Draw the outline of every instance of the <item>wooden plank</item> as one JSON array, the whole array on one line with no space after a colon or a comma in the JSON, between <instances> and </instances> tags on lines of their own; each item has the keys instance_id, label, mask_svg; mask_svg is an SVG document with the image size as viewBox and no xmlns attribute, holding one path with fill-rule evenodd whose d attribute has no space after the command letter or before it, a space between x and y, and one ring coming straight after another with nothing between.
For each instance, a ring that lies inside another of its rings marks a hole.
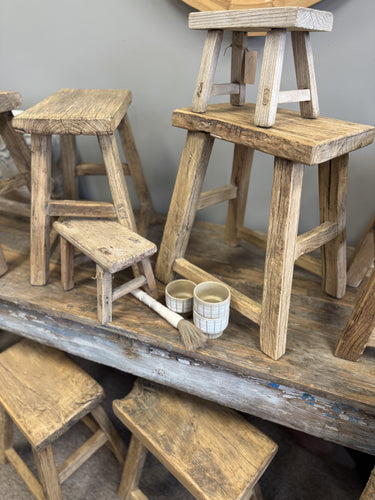
<instances>
[{"instance_id":1,"label":"wooden plank","mask_svg":"<svg viewBox=\"0 0 375 500\"><path fill-rule=\"evenodd\" d=\"M347 278L347 284L350 286L359 286L359 285L373 262L375 257L375 212L371 219L359 241L348 263Z\"/></svg>"},{"instance_id":2,"label":"wooden plank","mask_svg":"<svg viewBox=\"0 0 375 500\"><path fill-rule=\"evenodd\" d=\"M201 193L197 207L197 210L200 210L216 204L236 198L237 194L237 187L230 185L225 186L217 188Z\"/></svg>"},{"instance_id":3,"label":"wooden plank","mask_svg":"<svg viewBox=\"0 0 375 500\"><path fill-rule=\"evenodd\" d=\"M226 284L231 292L231 307L235 309L259 325L261 310L261 305ZM214 276L195 266L183 258L177 258L173 266L173 270L176 272L198 284L204 281L214 281L222 283L223 282Z\"/></svg>"},{"instance_id":4,"label":"wooden plank","mask_svg":"<svg viewBox=\"0 0 375 500\"><path fill-rule=\"evenodd\" d=\"M268 0L183 0L185 3L198 10L205 11L230 10L259 8L285 6L294 6L298 5L304 7L309 7L317 3L317 1L307 0L272 0L271 2Z\"/></svg>"},{"instance_id":5,"label":"wooden plank","mask_svg":"<svg viewBox=\"0 0 375 500\"><path fill-rule=\"evenodd\" d=\"M271 127L275 122L280 85L285 50L286 36L286 29L272 29L266 36L263 57L262 66L258 90L254 119L255 125L263 127Z\"/></svg>"},{"instance_id":6,"label":"wooden plank","mask_svg":"<svg viewBox=\"0 0 375 500\"><path fill-rule=\"evenodd\" d=\"M130 105L132 97L130 90L84 89L62 89L55 93L15 117L12 122L15 129L22 132L48 135L53 134L84 135L113 134Z\"/></svg>"},{"instance_id":7,"label":"wooden plank","mask_svg":"<svg viewBox=\"0 0 375 500\"><path fill-rule=\"evenodd\" d=\"M224 83L220 84L213 84L210 96L222 95L233 94L238 94L240 88L239 84L233 83Z\"/></svg>"},{"instance_id":8,"label":"wooden plank","mask_svg":"<svg viewBox=\"0 0 375 500\"><path fill-rule=\"evenodd\" d=\"M346 202L348 167L348 155L343 155L321 165L319 165L319 189L320 211L320 219L321 223L328 221L336 221L338 225L338 234L336 238L330 241L323 246L321 252L323 289L327 293L338 298L342 298L346 292Z\"/></svg>"},{"instance_id":9,"label":"wooden plank","mask_svg":"<svg viewBox=\"0 0 375 500\"><path fill-rule=\"evenodd\" d=\"M92 201L88 200L49 200L47 210L49 216L54 216L58 217L62 216L77 217L86 217L95 218L99 217L106 218L113 218L116 216L113 203Z\"/></svg>"},{"instance_id":10,"label":"wooden plank","mask_svg":"<svg viewBox=\"0 0 375 500\"><path fill-rule=\"evenodd\" d=\"M271 9L240 9L233 11L201 12L194 12L189 14L189 29L224 29L240 31L264 31L275 28L292 30L321 31L332 31L333 16L330 12L322 11L300 7L292 6L288 7L275 7Z\"/></svg>"},{"instance_id":11,"label":"wooden plank","mask_svg":"<svg viewBox=\"0 0 375 500\"><path fill-rule=\"evenodd\" d=\"M213 84L219 55L223 36L223 30L209 30L207 34L205 44L203 50L201 62L198 76L195 90L193 95L192 108L196 112L200 113L206 110L211 93Z\"/></svg>"},{"instance_id":12,"label":"wooden plank","mask_svg":"<svg viewBox=\"0 0 375 500\"><path fill-rule=\"evenodd\" d=\"M126 283L118 287L112 291L112 302L131 292L132 291L145 285L147 282L146 278L144 276L140 276L136 278L135 278L129 282Z\"/></svg>"},{"instance_id":13,"label":"wooden plank","mask_svg":"<svg viewBox=\"0 0 375 500\"><path fill-rule=\"evenodd\" d=\"M278 96L278 103L287 103L305 101L310 101L311 95L310 90L308 89L305 89L301 90L279 91Z\"/></svg>"},{"instance_id":14,"label":"wooden plank","mask_svg":"<svg viewBox=\"0 0 375 500\"><path fill-rule=\"evenodd\" d=\"M338 233L338 223L336 222L325 221L325 222L305 233L298 236L297 239L295 251L295 260L305 253L309 253L316 249L320 248L323 244L337 237Z\"/></svg>"},{"instance_id":15,"label":"wooden plank","mask_svg":"<svg viewBox=\"0 0 375 500\"><path fill-rule=\"evenodd\" d=\"M76 166L76 176L95 175L100 175L107 176L106 169L104 163L83 163ZM124 175L130 175L129 167L127 163L122 163L122 167L123 169Z\"/></svg>"},{"instance_id":16,"label":"wooden plank","mask_svg":"<svg viewBox=\"0 0 375 500\"><path fill-rule=\"evenodd\" d=\"M279 108L276 117L275 125L270 128L259 128L254 123L254 116L255 104L247 103L243 106L236 107L226 103L209 105L205 113L195 113L189 108L183 108L175 110L172 116L172 125L185 129L210 133L217 137L236 144L241 144L262 152L307 165L314 165L355 150L370 144L374 140L375 132L375 127L322 117L315 120L308 120L301 118L300 113Z\"/></svg>"},{"instance_id":17,"label":"wooden plank","mask_svg":"<svg viewBox=\"0 0 375 500\"><path fill-rule=\"evenodd\" d=\"M41 484L38 481L25 463L14 449L12 447L6 451L7 458L12 465L23 480L34 496L39 500L44 500L45 498Z\"/></svg>"},{"instance_id":18,"label":"wooden plank","mask_svg":"<svg viewBox=\"0 0 375 500\"><path fill-rule=\"evenodd\" d=\"M205 175L213 145L214 138L208 134L197 132L188 132L185 147L183 151L169 210L162 242L160 246L155 269L155 275L160 281L167 283L173 279L173 274L172 267L175 259L184 255L186 249L193 224Z\"/></svg>"},{"instance_id":19,"label":"wooden plank","mask_svg":"<svg viewBox=\"0 0 375 500\"><path fill-rule=\"evenodd\" d=\"M275 158L274 173L267 242L264 283L260 327L260 343L262 351L274 359L278 359L285 353L290 300L294 266L294 259L300 211L300 202L302 189L303 171L303 165L291 163L287 160Z\"/></svg>"}]
</instances>

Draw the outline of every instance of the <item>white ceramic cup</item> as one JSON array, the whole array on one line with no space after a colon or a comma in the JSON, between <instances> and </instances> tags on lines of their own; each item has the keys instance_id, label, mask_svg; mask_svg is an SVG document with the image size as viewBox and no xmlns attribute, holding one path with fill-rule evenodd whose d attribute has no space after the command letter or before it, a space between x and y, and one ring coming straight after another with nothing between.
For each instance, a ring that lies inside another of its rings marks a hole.
<instances>
[{"instance_id":1,"label":"white ceramic cup","mask_svg":"<svg viewBox=\"0 0 375 500\"><path fill-rule=\"evenodd\" d=\"M193 309L193 320L195 325L206 335L208 339L213 339L217 338L222 335L223 331L227 328L229 321L229 312L224 316L217 318L206 318L200 315Z\"/></svg>"},{"instance_id":2,"label":"white ceramic cup","mask_svg":"<svg viewBox=\"0 0 375 500\"><path fill-rule=\"evenodd\" d=\"M230 299L230 291L228 287L223 284L211 281L203 282L197 285L194 290L194 311L204 318L209 319L221 318L229 315Z\"/></svg>"},{"instance_id":3,"label":"white ceramic cup","mask_svg":"<svg viewBox=\"0 0 375 500\"><path fill-rule=\"evenodd\" d=\"M167 307L173 311L179 313L188 313L192 311L193 307L193 295L195 287L195 283L189 280L181 279L180 279L169 282L165 289L165 298Z\"/></svg>"}]
</instances>

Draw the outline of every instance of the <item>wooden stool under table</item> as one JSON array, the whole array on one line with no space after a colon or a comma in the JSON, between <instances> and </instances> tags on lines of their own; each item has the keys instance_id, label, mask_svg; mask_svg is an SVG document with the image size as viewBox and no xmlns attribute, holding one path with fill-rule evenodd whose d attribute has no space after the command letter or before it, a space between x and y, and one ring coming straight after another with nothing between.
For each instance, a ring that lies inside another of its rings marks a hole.
<instances>
[{"instance_id":1,"label":"wooden stool under table","mask_svg":"<svg viewBox=\"0 0 375 500\"><path fill-rule=\"evenodd\" d=\"M118 493L121 499L128 500L135 498L147 499L138 487L148 449L195 498L202 500L226 500L230 499L247 500L261 500L260 487L256 484L277 451L277 445L235 411L172 389L137 380L132 392L122 400L114 400L113 407L115 414L132 433L131 440Z\"/></svg>"},{"instance_id":2,"label":"wooden stool under table","mask_svg":"<svg viewBox=\"0 0 375 500\"><path fill-rule=\"evenodd\" d=\"M260 344L263 351L274 359L278 359L285 351L294 262L304 254L322 247L321 256L323 291L340 299L346 292L346 199L348 160L348 153L367 145L374 141L375 127L321 117L315 120L305 120L296 112L279 109L274 128L259 128L254 125L255 104L251 104L235 107L228 104L209 105L205 113L197 113L186 107L173 112L172 124L188 130L186 142L182 155L155 270L156 277L167 284L176 272L196 283L218 279L187 261L184 256L197 210L229 200L225 238L230 245L235 245L241 238L253 242L259 240L258 234L243 226L253 153L257 150L274 156L274 172L268 233L265 239L266 253L263 299L261 304L249 298L232 288L231 306L260 326ZM304 234L297 236L304 165L319 165L320 225ZM230 185L201 193L204 178L215 138L234 143L234 154Z\"/></svg>"},{"instance_id":3,"label":"wooden stool under table","mask_svg":"<svg viewBox=\"0 0 375 500\"><path fill-rule=\"evenodd\" d=\"M15 468L33 494L38 499L58 500L62 498L60 485L98 450L104 444L108 445L120 463L124 462L125 447L120 437L100 404L105 395L101 386L61 351L24 339L0 354L0 463L10 462ZM60 465L56 467L53 454L52 444L69 429L80 420L87 425L93 434L81 447ZM13 430L12 423L16 424L31 446L37 466L40 484L13 447Z\"/></svg>"},{"instance_id":4,"label":"wooden stool under table","mask_svg":"<svg viewBox=\"0 0 375 500\"><path fill-rule=\"evenodd\" d=\"M68 218L54 223L54 228L60 236L61 250L61 277L64 290L71 290L74 286L74 248L78 249L96 263L97 295L98 320L104 325L112 320L112 303L119 298L142 286L147 285L152 296L157 299L157 290L154 276L149 257L158 251L156 245L115 221L99 219ZM135 278L113 290L112 285L113 274L139 263L143 272L139 275L137 268Z\"/></svg>"},{"instance_id":5,"label":"wooden stool under table","mask_svg":"<svg viewBox=\"0 0 375 500\"><path fill-rule=\"evenodd\" d=\"M278 103L299 102L301 115L306 118L316 118L320 115L312 51L309 32L331 31L333 15L329 12L299 7L289 6L259 9L228 10L213 12L194 12L189 15L189 28L208 30L192 105L193 111L200 112L206 111L209 99L213 95L230 94L231 105L241 106L245 103L246 93L245 76L248 70L251 74L251 58L251 54L247 49L247 32L267 32L266 37L255 113L251 118L257 126L269 127L274 124ZM224 31L230 31L232 34L231 83L214 84L215 73ZM291 32L293 50L298 90L280 91L280 87L287 31Z\"/></svg>"},{"instance_id":6,"label":"wooden stool under table","mask_svg":"<svg viewBox=\"0 0 375 500\"><path fill-rule=\"evenodd\" d=\"M150 195L145 181L127 115L128 108L131 102L131 92L126 90L62 89L14 118L12 124L17 131L31 133L31 176L32 204L30 256L30 280L32 285L45 285L48 279L50 245L49 240L50 216L117 217L120 223L136 231L136 226L117 145L114 133L118 130L131 175L141 203L141 225L144 233L149 218L153 211ZM107 174L113 203L108 203L77 200L77 176L90 173ZM51 138L53 134L61 135L63 180L65 200L54 200L50 199L51 189ZM78 135L86 135L97 136L104 161L104 166L92 164L76 165L74 137Z\"/></svg>"}]
</instances>

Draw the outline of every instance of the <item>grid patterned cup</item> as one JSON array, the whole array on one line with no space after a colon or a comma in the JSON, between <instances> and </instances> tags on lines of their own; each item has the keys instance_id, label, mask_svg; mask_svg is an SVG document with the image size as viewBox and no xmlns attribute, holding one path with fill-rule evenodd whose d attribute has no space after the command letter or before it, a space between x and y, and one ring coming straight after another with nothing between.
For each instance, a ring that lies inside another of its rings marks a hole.
<instances>
[{"instance_id":1,"label":"grid patterned cup","mask_svg":"<svg viewBox=\"0 0 375 500\"><path fill-rule=\"evenodd\" d=\"M172 281L166 286L165 291L165 298L167 307L173 311L179 313L190 313L193 308L193 292L194 294L195 283L189 280L180 279Z\"/></svg>"},{"instance_id":2,"label":"grid patterned cup","mask_svg":"<svg viewBox=\"0 0 375 500\"><path fill-rule=\"evenodd\" d=\"M193 320L195 325L206 335L208 339L213 339L217 338L222 335L223 331L227 328L229 320L229 312L224 316L217 318L211 319L205 318L200 315L193 309Z\"/></svg>"},{"instance_id":3,"label":"grid patterned cup","mask_svg":"<svg viewBox=\"0 0 375 500\"><path fill-rule=\"evenodd\" d=\"M224 317L225 315L229 314L230 296L230 291L228 287L223 284L211 281L203 282L197 285L194 290L194 310L201 316L207 319L212 319Z\"/></svg>"}]
</instances>

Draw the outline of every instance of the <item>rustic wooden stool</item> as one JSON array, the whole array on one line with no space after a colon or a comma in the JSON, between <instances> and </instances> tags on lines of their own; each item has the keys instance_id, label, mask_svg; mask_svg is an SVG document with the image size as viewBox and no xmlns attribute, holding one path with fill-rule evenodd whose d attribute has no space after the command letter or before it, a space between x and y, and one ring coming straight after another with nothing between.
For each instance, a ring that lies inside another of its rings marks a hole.
<instances>
[{"instance_id":1,"label":"rustic wooden stool","mask_svg":"<svg viewBox=\"0 0 375 500\"><path fill-rule=\"evenodd\" d=\"M260 239L258 233L243 226L253 151L258 150L274 156L274 173L268 234L261 242L266 245L266 257L263 296L261 305L232 288L231 306L253 321L260 325L260 348L273 359L277 359L285 353L287 329L294 263L302 255L322 246L321 258L323 290L338 299L346 293L346 200L348 153L371 143L375 134L374 127L321 117L315 120L305 120L295 111L279 110L274 128L262 129L254 125L255 104L246 104L240 107L234 107L229 104L210 105L204 114L194 112L190 109L180 109L173 112L172 124L188 130L185 148L183 152L156 265L156 277L166 284L172 280L174 271L196 283L216 278L188 262L184 257L195 216L197 210L229 199L225 238L229 244L235 245L240 238L257 243ZM319 165L320 225L304 234L297 236L304 165ZM235 144L232 172L230 184L201 194L202 186L215 137Z\"/></svg>"},{"instance_id":2,"label":"rustic wooden stool","mask_svg":"<svg viewBox=\"0 0 375 500\"><path fill-rule=\"evenodd\" d=\"M61 270L62 284L65 291L74 288L74 248L77 248L96 263L97 297L98 318L102 325L112 321L112 302L138 288L147 285L152 296L157 299L157 290L154 276L149 257L157 251L156 245L117 222L109 220L81 219L75 218L53 223L54 228L61 237ZM141 263L143 274L112 291L112 278L113 274L136 264Z\"/></svg>"},{"instance_id":3,"label":"rustic wooden stool","mask_svg":"<svg viewBox=\"0 0 375 500\"><path fill-rule=\"evenodd\" d=\"M22 97L19 92L5 91L0 91L0 134L19 172L12 177L0 180L0 208L5 211L30 216L30 209L29 204L18 200L9 199L5 199L4 195L9 193L24 186L30 188L30 166L31 162L30 155L30 150L23 136L15 132L11 124L13 117L13 110L18 109L21 105L22 101Z\"/></svg>"},{"instance_id":4,"label":"rustic wooden stool","mask_svg":"<svg viewBox=\"0 0 375 500\"><path fill-rule=\"evenodd\" d=\"M267 32L266 37L256 107L253 119L256 126L269 127L274 125L278 103L300 102L301 115L305 118L315 118L319 116L319 109L314 66L310 38L310 31L332 31L333 15L328 12L299 7L273 7L275 8L236 10L209 12L194 12L189 15L189 28L208 30L192 105L193 111L200 112L206 111L210 96L215 95L230 94L230 101L232 105L240 106L244 104L246 96L245 76L248 71L249 52L247 50L247 31ZM214 84L215 73L224 30L232 32L231 84ZM291 31L292 42L298 90L280 92L280 86L287 31Z\"/></svg>"},{"instance_id":5,"label":"rustic wooden stool","mask_svg":"<svg viewBox=\"0 0 375 500\"><path fill-rule=\"evenodd\" d=\"M13 125L18 131L31 133L32 154L31 163L32 189L31 244L30 248L31 285L44 285L48 279L50 246L49 241L49 221L52 216L116 217L120 222L136 232L136 226L128 193L114 133L118 129L121 139L123 148L128 161L128 167L135 185L141 203L142 225L144 232L149 217L152 212L151 200L148 191L126 113L131 102L131 91L125 90L63 89L42 101L13 119ZM77 200L77 175L96 173L107 173L113 204L88 201ZM51 137L54 133L60 135L62 139L64 192L65 200L50 200L51 163ZM89 164L76 167L74 140L75 135L88 135L97 136L102 153L105 167Z\"/></svg>"},{"instance_id":6,"label":"rustic wooden stool","mask_svg":"<svg viewBox=\"0 0 375 500\"><path fill-rule=\"evenodd\" d=\"M99 449L104 444L108 445L120 463L124 463L125 448L123 442L100 404L105 395L101 386L63 353L57 350L27 340L23 340L0 354L0 463L10 462L15 468L33 494L38 499L58 500L62 498L60 485ZM52 445L57 439L80 420L87 425L94 434L73 454L57 467L54 460ZM12 423L15 423L31 445L37 466L40 484L13 447L13 432Z\"/></svg>"},{"instance_id":7,"label":"rustic wooden stool","mask_svg":"<svg viewBox=\"0 0 375 500\"><path fill-rule=\"evenodd\" d=\"M124 425L130 429L132 436L118 494L123 499L148 498L137 488L148 449L196 499L213 500L244 499L261 500L260 487L256 484L277 451L277 445L234 411L171 389L137 380L132 392L122 400L114 400L113 405L114 412Z\"/></svg>"}]
</instances>

